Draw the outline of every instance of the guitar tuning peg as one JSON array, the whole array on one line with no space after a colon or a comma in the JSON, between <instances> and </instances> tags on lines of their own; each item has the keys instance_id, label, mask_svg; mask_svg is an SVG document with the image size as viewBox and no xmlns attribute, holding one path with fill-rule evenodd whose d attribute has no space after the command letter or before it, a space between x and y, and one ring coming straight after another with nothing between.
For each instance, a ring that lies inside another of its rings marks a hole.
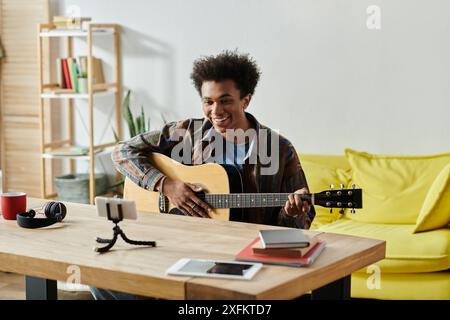
<instances>
[{"instance_id":1,"label":"guitar tuning peg","mask_svg":"<svg viewBox=\"0 0 450 320\"><path fill-rule=\"evenodd\" d=\"M356 189L356 185L354 184L352 184L352 189Z\"/></svg>"},{"instance_id":2,"label":"guitar tuning peg","mask_svg":"<svg viewBox=\"0 0 450 320\"><path fill-rule=\"evenodd\" d=\"M333 208L330 208L330 214L334 213L333 212Z\"/></svg>"},{"instance_id":3,"label":"guitar tuning peg","mask_svg":"<svg viewBox=\"0 0 450 320\"><path fill-rule=\"evenodd\" d=\"M341 190L342 189L344 189L344 184L342 182L340 185Z\"/></svg>"},{"instance_id":4,"label":"guitar tuning peg","mask_svg":"<svg viewBox=\"0 0 450 320\"><path fill-rule=\"evenodd\" d=\"M353 207L350 212L353 214L357 213L356 212L356 211Z\"/></svg>"},{"instance_id":5,"label":"guitar tuning peg","mask_svg":"<svg viewBox=\"0 0 450 320\"><path fill-rule=\"evenodd\" d=\"M340 215L341 214L344 214L345 212L345 210L343 208L339 210Z\"/></svg>"},{"instance_id":6,"label":"guitar tuning peg","mask_svg":"<svg viewBox=\"0 0 450 320\"><path fill-rule=\"evenodd\" d=\"M330 189L334 189L334 185L332 184L330 184Z\"/></svg>"}]
</instances>

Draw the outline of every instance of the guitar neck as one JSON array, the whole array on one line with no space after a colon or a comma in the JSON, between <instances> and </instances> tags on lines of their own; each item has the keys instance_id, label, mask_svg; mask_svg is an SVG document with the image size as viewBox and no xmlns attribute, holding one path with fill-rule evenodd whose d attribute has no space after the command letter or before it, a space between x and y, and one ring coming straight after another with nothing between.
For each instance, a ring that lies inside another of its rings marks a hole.
<instances>
[{"instance_id":1,"label":"guitar neck","mask_svg":"<svg viewBox=\"0 0 450 320\"><path fill-rule=\"evenodd\" d=\"M200 198L215 208L243 208L266 207L283 207L288 199L289 193L238 193L234 194L212 194L200 195ZM301 195L302 201L306 201L312 204L313 194L307 194L305 195Z\"/></svg>"}]
</instances>

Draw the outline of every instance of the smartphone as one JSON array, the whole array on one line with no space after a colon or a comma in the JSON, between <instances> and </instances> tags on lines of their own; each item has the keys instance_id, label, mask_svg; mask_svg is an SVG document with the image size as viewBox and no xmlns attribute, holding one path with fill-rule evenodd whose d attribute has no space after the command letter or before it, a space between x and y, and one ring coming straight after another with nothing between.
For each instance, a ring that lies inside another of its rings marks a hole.
<instances>
[{"instance_id":1,"label":"smartphone","mask_svg":"<svg viewBox=\"0 0 450 320\"><path fill-rule=\"evenodd\" d=\"M108 217L108 209L110 213L111 219L118 219L118 220L125 219L129 219L136 220L137 216L135 202L130 200L126 200L118 198L104 197L96 197L95 202L98 216L103 217ZM120 219L120 211L122 214L122 218Z\"/></svg>"},{"instance_id":2,"label":"smartphone","mask_svg":"<svg viewBox=\"0 0 450 320\"><path fill-rule=\"evenodd\" d=\"M247 264L227 263L221 262L215 262L215 265L206 271L208 273L221 274L236 275L240 275L240 276L244 275L244 271L247 270L253 266L249 264Z\"/></svg>"},{"instance_id":3,"label":"smartphone","mask_svg":"<svg viewBox=\"0 0 450 320\"><path fill-rule=\"evenodd\" d=\"M225 278L229 279L250 280L262 267L262 263L244 263L236 261L225 261L209 260L199 259L183 258L179 260L166 271L166 274L172 275L198 276L202 277Z\"/></svg>"}]
</instances>

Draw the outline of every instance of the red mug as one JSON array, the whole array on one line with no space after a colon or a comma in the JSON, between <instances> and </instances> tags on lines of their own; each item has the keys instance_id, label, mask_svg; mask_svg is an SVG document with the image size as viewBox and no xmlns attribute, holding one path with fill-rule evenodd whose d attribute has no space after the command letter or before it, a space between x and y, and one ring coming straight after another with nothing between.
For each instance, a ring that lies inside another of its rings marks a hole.
<instances>
[{"instance_id":1,"label":"red mug","mask_svg":"<svg viewBox=\"0 0 450 320\"><path fill-rule=\"evenodd\" d=\"M3 218L7 220L16 220L16 215L19 213L25 212L27 207L26 200L26 193L22 192L9 192L7 193L3 193L0 195L1 201L1 209Z\"/></svg>"}]
</instances>

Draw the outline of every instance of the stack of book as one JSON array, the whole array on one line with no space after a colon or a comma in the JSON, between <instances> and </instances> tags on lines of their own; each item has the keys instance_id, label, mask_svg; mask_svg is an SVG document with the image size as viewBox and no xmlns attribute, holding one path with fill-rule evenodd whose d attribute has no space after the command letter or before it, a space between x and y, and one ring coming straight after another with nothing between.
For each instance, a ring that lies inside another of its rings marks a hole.
<instances>
[{"instance_id":1,"label":"stack of book","mask_svg":"<svg viewBox=\"0 0 450 320\"><path fill-rule=\"evenodd\" d=\"M261 230L258 237L251 242L241 251L236 255L235 259L239 261L257 262L298 267L302 267L311 265L325 248L326 242L319 237L320 233L313 234L310 236L304 234L301 229L280 229L276 230Z\"/></svg>"},{"instance_id":2,"label":"stack of book","mask_svg":"<svg viewBox=\"0 0 450 320\"><path fill-rule=\"evenodd\" d=\"M62 89L61 92L86 92L86 90L83 90L80 85L80 79L87 79L88 74L87 61L87 56L80 56L77 58L70 57L64 58L58 58L56 61L56 72L58 85L58 89ZM104 79L103 68L101 59L93 57L93 83L95 84L104 83Z\"/></svg>"},{"instance_id":3,"label":"stack of book","mask_svg":"<svg viewBox=\"0 0 450 320\"><path fill-rule=\"evenodd\" d=\"M53 19L53 23L57 29L76 30L80 30L85 29L84 27L86 23L91 21L91 17L81 17L61 16L54 16Z\"/></svg>"}]
</instances>

